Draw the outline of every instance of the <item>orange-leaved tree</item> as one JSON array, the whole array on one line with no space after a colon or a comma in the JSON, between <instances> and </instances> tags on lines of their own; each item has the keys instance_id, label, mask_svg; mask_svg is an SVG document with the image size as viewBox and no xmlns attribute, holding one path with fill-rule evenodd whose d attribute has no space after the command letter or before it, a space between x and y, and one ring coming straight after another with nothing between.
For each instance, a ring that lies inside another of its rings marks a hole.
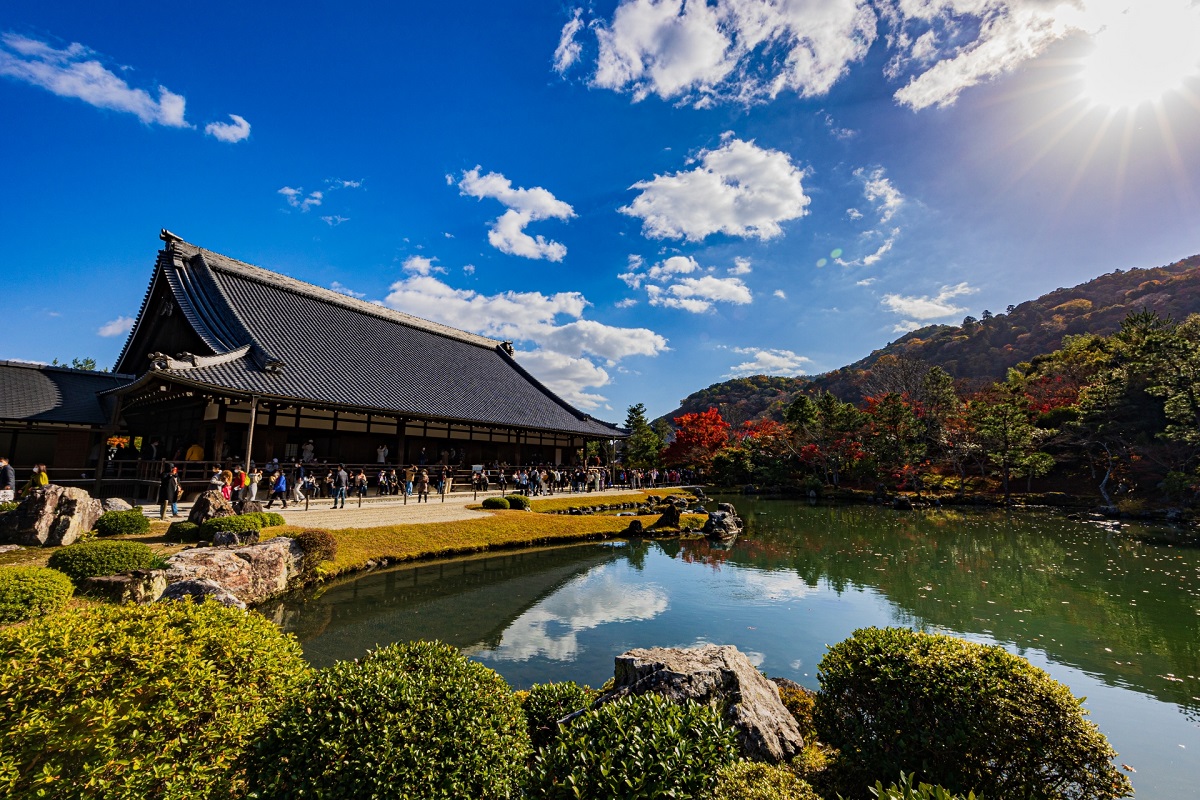
<instances>
[{"instance_id":1,"label":"orange-leaved tree","mask_svg":"<svg viewBox=\"0 0 1200 800\"><path fill-rule=\"evenodd\" d=\"M674 418L675 434L674 439L663 453L663 462L669 466L707 467L716 453L728 443L730 425L721 416L716 407L710 407L707 411L699 413L690 413Z\"/></svg>"}]
</instances>

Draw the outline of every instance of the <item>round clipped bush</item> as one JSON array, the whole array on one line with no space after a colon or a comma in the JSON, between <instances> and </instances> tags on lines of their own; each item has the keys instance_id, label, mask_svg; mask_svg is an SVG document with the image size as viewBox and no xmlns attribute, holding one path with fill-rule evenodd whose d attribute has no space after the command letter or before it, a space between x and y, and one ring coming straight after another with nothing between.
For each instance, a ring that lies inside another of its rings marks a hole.
<instances>
[{"instance_id":1,"label":"round clipped bush","mask_svg":"<svg viewBox=\"0 0 1200 800\"><path fill-rule=\"evenodd\" d=\"M320 529L308 529L294 535L294 539L300 546L304 553L303 570L310 571L316 569L321 563L335 560L337 552L337 540L330 532Z\"/></svg>"},{"instance_id":2,"label":"round clipped bush","mask_svg":"<svg viewBox=\"0 0 1200 800\"><path fill-rule=\"evenodd\" d=\"M149 533L150 523L140 506L129 510L121 511L107 511L100 516L94 525L97 536L110 536L140 534Z\"/></svg>"},{"instance_id":3,"label":"round clipped bush","mask_svg":"<svg viewBox=\"0 0 1200 800\"><path fill-rule=\"evenodd\" d=\"M649 798L654 797L701 798L714 787L718 770L739 758L735 731L722 722L717 710L694 704L679 705L657 694L622 697L590 710L576 718L534 757L529 778L533 796L547 798Z\"/></svg>"},{"instance_id":4,"label":"round clipped bush","mask_svg":"<svg viewBox=\"0 0 1200 800\"><path fill-rule=\"evenodd\" d=\"M45 615L61 609L66 605L74 591L74 586L70 578L58 570L40 567L27 567L18 566L0 568L0 623L16 622Z\"/></svg>"},{"instance_id":5,"label":"round clipped bush","mask_svg":"<svg viewBox=\"0 0 1200 800\"><path fill-rule=\"evenodd\" d=\"M536 684L531 687L523 704L532 745L537 748L547 745L558 732L557 721L574 712L587 708L597 698L597 693L588 687L569 681L558 683Z\"/></svg>"},{"instance_id":6,"label":"round clipped bush","mask_svg":"<svg viewBox=\"0 0 1200 800\"><path fill-rule=\"evenodd\" d=\"M282 515L276 512L260 512L258 515L261 519L263 523L263 527L272 527L285 525L286 521Z\"/></svg>"},{"instance_id":7,"label":"round clipped bush","mask_svg":"<svg viewBox=\"0 0 1200 800\"><path fill-rule=\"evenodd\" d=\"M260 531L264 526L258 514L246 514L212 518L200 524L200 536L204 539L211 539L214 534L218 532L247 533L253 531Z\"/></svg>"},{"instance_id":8,"label":"round clipped bush","mask_svg":"<svg viewBox=\"0 0 1200 800\"><path fill-rule=\"evenodd\" d=\"M509 504L509 508L517 510L524 510L530 508L530 501L527 496L520 494L511 494L505 498Z\"/></svg>"},{"instance_id":9,"label":"round clipped bush","mask_svg":"<svg viewBox=\"0 0 1200 800\"><path fill-rule=\"evenodd\" d=\"M747 761L740 761L722 768L718 773L716 783L711 795L711 800L821 800L812 787L787 766Z\"/></svg>"},{"instance_id":10,"label":"round clipped bush","mask_svg":"<svg viewBox=\"0 0 1200 800\"><path fill-rule=\"evenodd\" d=\"M486 509L500 510L509 509L511 506L508 500L504 497L487 497L482 502L482 507Z\"/></svg>"},{"instance_id":11,"label":"round clipped bush","mask_svg":"<svg viewBox=\"0 0 1200 800\"><path fill-rule=\"evenodd\" d=\"M243 785L236 764L241 751L284 701L294 695L310 674L296 641L263 617L210 602L200 604L167 602L148 605L98 606L64 612L0 632L0 795L17 798L160 798L164 800L242 796Z\"/></svg>"},{"instance_id":12,"label":"round clipped bush","mask_svg":"<svg viewBox=\"0 0 1200 800\"><path fill-rule=\"evenodd\" d=\"M831 648L819 665L818 679L820 683L815 720L821 741L841 751L831 768L842 793L858 797L875 779L907 772L961 794L973 790L985 797L1043 800L1082 798L1097 800L1127 796L1132 790L1128 779L1113 766L1114 751L1069 689L1023 659L995 646L980 645L945 635L927 634L899 628L867 628Z\"/></svg>"},{"instance_id":13,"label":"round clipped bush","mask_svg":"<svg viewBox=\"0 0 1200 800\"><path fill-rule=\"evenodd\" d=\"M164 536L167 541L176 542L194 542L199 540L200 536L200 525L186 521L177 521L170 524Z\"/></svg>"},{"instance_id":14,"label":"round clipped bush","mask_svg":"<svg viewBox=\"0 0 1200 800\"><path fill-rule=\"evenodd\" d=\"M252 797L271 798L331 797L506 798L515 795L521 784L530 747L524 716L513 692L497 673L462 656L455 648L436 642L416 642L382 648L355 662L341 662L318 673L308 689L291 702L247 756L247 776Z\"/></svg>"},{"instance_id":15,"label":"round clipped bush","mask_svg":"<svg viewBox=\"0 0 1200 800\"><path fill-rule=\"evenodd\" d=\"M55 551L48 560L48 566L64 573L76 582L89 577L111 575L136 570L150 569L155 559L154 551L142 542L122 541L93 541L70 545Z\"/></svg>"}]
</instances>

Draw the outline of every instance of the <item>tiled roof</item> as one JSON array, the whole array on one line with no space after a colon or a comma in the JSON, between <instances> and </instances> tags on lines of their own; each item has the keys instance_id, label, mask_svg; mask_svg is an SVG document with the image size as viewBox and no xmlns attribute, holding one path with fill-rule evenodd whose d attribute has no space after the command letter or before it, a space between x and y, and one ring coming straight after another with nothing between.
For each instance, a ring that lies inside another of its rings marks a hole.
<instances>
[{"instance_id":1,"label":"tiled roof","mask_svg":"<svg viewBox=\"0 0 1200 800\"><path fill-rule=\"evenodd\" d=\"M207 366L183 366L174 360L161 372L194 383L242 392L443 419L566 432L597 437L622 436L624 431L583 414L549 391L517 364L501 342L407 315L315 286L199 248L166 235L169 247L158 263L188 322L218 354L250 345L246 356Z\"/></svg>"},{"instance_id":2,"label":"tiled roof","mask_svg":"<svg viewBox=\"0 0 1200 800\"><path fill-rule=\"evenodd\" d=\"M102 425L109 421L111 402L98 398L98 394L134 380L132 376L9 361L0 361L0 420Z\"/></svg>"}]
</instances>

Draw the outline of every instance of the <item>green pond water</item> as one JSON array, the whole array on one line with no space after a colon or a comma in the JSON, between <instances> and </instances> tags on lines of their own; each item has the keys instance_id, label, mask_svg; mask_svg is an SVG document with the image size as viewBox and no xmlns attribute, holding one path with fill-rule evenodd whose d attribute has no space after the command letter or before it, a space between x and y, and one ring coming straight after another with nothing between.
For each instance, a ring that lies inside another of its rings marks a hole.
<instances>
[{"instance_id":1,"label":"green pond water","mask_svg":"<svg viewBox=\"0 0 1200 800\"><path fill-rule=\"evenodd\" d=\"M824 508L799 502L734 498L748 532L727 550L699 541L612 542L510 552L387 570L329 586L313 594L288 598L262 610L299 638L311 663L318 666L360 656L377 645L424 638L447 641L501 673L514 687L567 678L597 686L611 676L614 656L632 647L716 643L736 645L766 672L816 688L817 665L827 648L860 627L896 625L961 636L1019 653L1088 700L1085 707L1119 752L1118 763L1131 766L1137 797L1149 800L1200 798L1200 550L1179 541L1169 528L1071 521L1053 512L899 512L872 507Z\"/></svg>"}]
</instances>

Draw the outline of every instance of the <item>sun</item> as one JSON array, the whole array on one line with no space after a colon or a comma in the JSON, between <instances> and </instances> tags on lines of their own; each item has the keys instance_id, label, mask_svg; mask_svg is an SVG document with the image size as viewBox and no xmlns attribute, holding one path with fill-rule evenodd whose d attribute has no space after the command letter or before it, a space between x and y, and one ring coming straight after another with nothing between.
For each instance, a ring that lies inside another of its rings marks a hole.
<instances>
[{"instance_id":1,"label":"sun","mask_svg":"<svg viewBox=\"0 0 1200 800\"><path fill-rule=\"evenodd\" d=\"M1200 7L1188 0L1093 0L1088 7L1097 28L1093 38L1095 49L1082 60L1085 97L1096 105L1117 109L1132 108L1159 100L1164 95L1181 87L1186 78L1200 71Z\"/></svg>"}]
</instances>

